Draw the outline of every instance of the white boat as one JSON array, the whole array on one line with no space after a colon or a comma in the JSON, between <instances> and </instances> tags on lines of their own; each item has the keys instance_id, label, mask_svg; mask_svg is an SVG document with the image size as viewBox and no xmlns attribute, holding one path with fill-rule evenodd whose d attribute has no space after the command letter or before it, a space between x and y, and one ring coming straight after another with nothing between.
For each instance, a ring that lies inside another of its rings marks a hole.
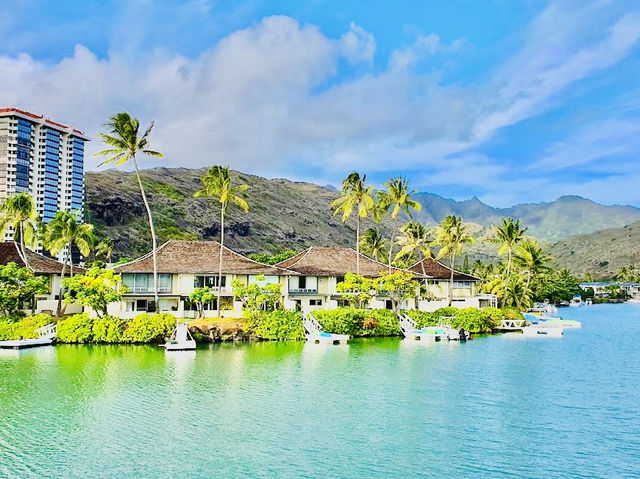
<instances>
[{"instance_id":1,"label":"white boat","mask_svg":"<svg viewBox=\"0 0 640 479\"><path fill-rule=\"evenodd\" d=\"M455 319L452 317L444 317L444 316L440 318L440 328L444 330L447 336L447 340L458 341L465 341L470 339L470 333L462 329L456 329L451 326L451 320ZM446 319L449 322L445 322Z\"/></svg>"},{"instance_id":2,"label":"white boat","mask_svg":"<svg viewBox=\"0 0 640 479\"><path fill-rule=\"evenodd\" d=\"M21 349L33 347L49 345L53 344L57 334L57 324L51 323L35 330L38 334L38 338L0 341L0 348L13 349Z\"/></svg>"},{"instance_id":3,"label":"white boat","mask_svg":"<svg viewBox=\"0 0 640 479\"><path fill-rule=\"evenodd\" d=\"M530 325L522 328L522 332L524 336L529 337L562 337L563 333L563 328L559 327L551 327L536 325Z\"/></svg>"},{"instance_id":4,"label":"white boat","mask_svg":"<svg viewBox=\"0 0 640 479\"><path fill-rule=\"evenodd\" d=\"M414 320L407 315L399 313L398 315L400 326L403 336L407 339L422 341L437 341L449 339L448 332L442 327L437 327L435 326L422 328L418 329Z\"/></svg>"},{"instance_id":5,"label":"white boat","mask_svg":"<svg viewBox=\"0 0 640 479\"><path fill-rule=\"evenodd\" d=\"M586 305L584 306L591 306L593 304L592 299L588 298L589 299L586 299L584 304Z\"/></svg>"},{"instance_id":6,"label":"white boat","mask_svg":"<svg viewBox=\"0 0 640 479\"><path fill-rule=\"evenodd\" d=\"M303 316L303 325L307 342L318 344L346 344L351 337L348 335L325 332L317 320L309 313Z\"/></svg>"},{"instance_id":7,"label":"white boat","mask_svg":"<svg viewBox=\"0 0 640 479\"><path fill-rule=\"evenodd\" d=\"M569 302L569 307L577 307L582 306L583 303L580 295L574 295L570 303Z\"/></svg>"},{"instance_id":8,"label":"white boat","mask_svg":"<svg viewBox=\"0 0 640 479\"><path fill-rule=\"evenodd\" d=\"M547 301L541 303L539 302L534 304L534 308L533 308L529 311L538 311L549 314L556 314L558 311L557 307Z\"/></svg>"},{"instance_id":9,"label":"white boat","mask_svg":"<svg viewBox=\"0 0 640 479\"><path fill-rule=\"evenodd\" d=\"M534 324L543 327L550 327L573 328L582 328L582 323L575 320L570 320L535 312L530 310L523 314L525 319Z\"/></svg>"},{"instance_id":10,"label":"white boat","mask_svg":"<svg viewBox=\"0 0 640 479\"><path fill-rule=\"evenodd\" d=\"M188 321L186 318L182 320L178 319L175 330L174 331L168 342L161 346L165 348L166 351L173 351L196 350L196 343L191 334L188 328Z\"/></svg>"}]
</instances>

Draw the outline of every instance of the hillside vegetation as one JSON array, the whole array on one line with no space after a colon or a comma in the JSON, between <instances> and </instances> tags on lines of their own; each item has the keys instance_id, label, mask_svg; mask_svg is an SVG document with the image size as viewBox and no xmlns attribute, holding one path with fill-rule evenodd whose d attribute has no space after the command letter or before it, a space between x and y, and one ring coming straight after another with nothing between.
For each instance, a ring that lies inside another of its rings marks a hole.
<instances>
[{"instance_id":1,"label":"hillside vegetation","mask_svg":"<svg viewBox=\"0 0 640 479\"><path fill-rule=\"evenodd\" d=\"M517 205L506 209L494 208L475 198L465 201L456 201L428 193L420 193L415 197L424 207L413 216L418 220L435 224L449 214L461 215L466 222L474 223L472 230L478 241L487 236L492 225L505 216L517 217L529 228L528 235L554 243L552 252L558 259L558 265L568 267L577 273L591 271L601 276L609 274L633 256L631 246L637 237L622 237L638 228L609 230L603 233L588 234L607 228L618 228L640 219L640 209L627 206L604 206L579 197L566 196L549 203ZM338 195L336 188L282 179L267 179L234 171L234 180L251 185L246 195L251 209L246 215L232 209L229 214L226 241L229 247L244 253L275 253L289 249L299 250L310 245L331 245L354 246L355 221L343 225L338 217L334 217L330 205ZM212 199L193 199L192 194L201 187L200 180L206 169L161 168L142 171L143 179L152 208L160 243L169 239L217 240L219 235L219 209ZM88 172L86 176L88 220L96 226L99 235L111 237L115 242L115 257L133 257L149 251L148 230L134 174L109 169L102 172ZM479 241L469 251L469 259L491 259L495 254L495 246ZM394 227L388 217L378 226L387 237ZM372 225L371 221L364 221L363 229ZM587 235L569 239L571 235Z\"/></svg>"},{"instance_id":2,"label":"hillside vegetation","mask_svg":"<svg viewBox=\"0 0 640 479\"><path fill-rule=\"evenodd\" d=\"M571 238L555 243L550 249L551 254L555 257L555 264L560 267L566 268L581 277L590 272L594 279L605 279L612 278L621 266L632 264L637 264L640 257L640 221L621 228L613 228Z\"/></svg>"}]
</instances>

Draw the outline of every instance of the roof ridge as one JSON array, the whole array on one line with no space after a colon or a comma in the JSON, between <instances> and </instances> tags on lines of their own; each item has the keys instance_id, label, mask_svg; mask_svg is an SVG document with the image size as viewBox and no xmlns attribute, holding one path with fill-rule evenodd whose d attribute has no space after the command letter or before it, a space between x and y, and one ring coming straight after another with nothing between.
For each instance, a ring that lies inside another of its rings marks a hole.
<instances>
[{"instance_id":1,"label":"roof ridge","mask_svg":"<svg viewBox=\"0 0 640 479\"><path fill-rule=\"evenodd\" d=\"M466 275L471 277L477 280L481 280L480 278L472 274L461 271L454 268L453 269L449 266L446 265L436 258L432 257L426 257L421 260L410 266L410 269L415 267L419 265L426 260L430 259L431 260L443 267L449 270L453 270L454 273L457 273Z\"/></svg>"},{"instance_id":2,"label":"roof ridge","mask_svg":"<svg viewBox=\"0 0 640 479\"><path fill-rule=\"evenodd\" d=\"M110 269L115 269L142 261L148 258L153 255L153 248L152 250L137 258L130 261L112 266ZM169 239L164 243L155 249L156 254L163 248L171 242L176 240Z\"/></svg>"},{"instance_id":3,"label":"roof ridge","mask_svg":"<svg viewBox=\"0 0 640 479\"><path fill-rule=\"evenodd\" d=\"M390 268L398 271L409 272L413 274L415 274L416 273L412 271L411 272L409 268L399 268L394 266L383 263L380 261L363 253L358 251L351 247L345 247L345 248L355 252L355 253L368 259L386 268L392 267Z\"/></svg>"},{"instance_id":4,"label":"roof ridge","mask_svg":"<svg viewBox=\"0 0 640 479\"><path fill-rule=\"evenodd\" d=\"M237 252L231 249L225 245L216 240L214 240L220 247L227 250L234 255L238 256L244 260L254 263L261 266L273 268L280 270L289 272L296 273L292 271L290 271L286 268L283 268L276 265L271 265L254 260L243 254ZM192 241L200 243L204 241Z\"/></svg>"},{"instance_id":5,"label":"roof ridge","mask_svg":"<svg viewBox=\"0 0 640 479\"><path fill-rule=\"evenodd\" d=\"M300 262L303 258L307 256L308 253L312 250L313 246L309 246L309 247L302 251L295 256L300 256L297 260L286 267L286 269L289 269L293 267ZM280 263L287 261L288 260L284 260Z\"/></svg>"}]
</instances>

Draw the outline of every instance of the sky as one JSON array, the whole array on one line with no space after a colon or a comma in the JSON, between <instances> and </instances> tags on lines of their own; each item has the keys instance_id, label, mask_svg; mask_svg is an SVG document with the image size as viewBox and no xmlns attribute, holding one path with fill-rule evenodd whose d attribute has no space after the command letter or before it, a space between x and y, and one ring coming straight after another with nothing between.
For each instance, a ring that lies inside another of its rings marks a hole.
<instances>
[{"instance_id":1,"label":"sky","mask_svg":"<svg viewBox=\"0 0 640 479\"><path fill-rule=\"evenodd\" d=\"M90 155L103 147L97 137L110 115L126 110L146 124L156 121L150 144L166 155L163 160L141 159L143 166L198 167L222 164L248 173L338 186L350 171L362 172L375 187L394 176L408 177L413 188L460 200L475 196L494 206L553 200L562 195L580 195L602 203L640 205L640 3L635 0L518 1L506 0L418 0L398 2L371 0L263 0L231 1L199 0L57 0L14 0L0 3L0 107L19 107L81 129L94 140L87 144L86 169L98 170L100 160Z\"/></svg>"}]
</instances>

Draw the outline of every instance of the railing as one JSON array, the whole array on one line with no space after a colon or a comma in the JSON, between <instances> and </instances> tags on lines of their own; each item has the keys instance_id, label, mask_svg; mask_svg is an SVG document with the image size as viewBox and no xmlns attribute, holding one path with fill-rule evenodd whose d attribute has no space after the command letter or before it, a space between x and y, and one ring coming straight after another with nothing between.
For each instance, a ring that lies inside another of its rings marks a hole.
<instances>
[{"instance_id":1,"label":"railing","mask_svg":"<svg viewBox=\"0 0 640 479\"><path fill-rule=\"evenodd\" d=\"M322 331L322 328L318 321L310 314L306 314L308 315L303 316L303 326L307 334L312 334L317 333Z\"/></svg>"},{"instance_id":2,"label":"railing","mask_svg":"<svg viewBox=\"0 0 640 479\"><path fill-rule=\"evenodd\" d=\"M53 323L51 323L35 330L38 334L40 339L41 338L46 338L55 336L57 333L57 324Z\"/></svg>"},{"instance_id":3,"label":"railing","mask_svg":"<svg viewBox=\"0 0 640 479\"><path fill-rule=\"evenodd\" d=\"M317 294L318 291L317 288L290 288L288 292L290 293L288 294Z\"/></svg>"}]
</instances>

